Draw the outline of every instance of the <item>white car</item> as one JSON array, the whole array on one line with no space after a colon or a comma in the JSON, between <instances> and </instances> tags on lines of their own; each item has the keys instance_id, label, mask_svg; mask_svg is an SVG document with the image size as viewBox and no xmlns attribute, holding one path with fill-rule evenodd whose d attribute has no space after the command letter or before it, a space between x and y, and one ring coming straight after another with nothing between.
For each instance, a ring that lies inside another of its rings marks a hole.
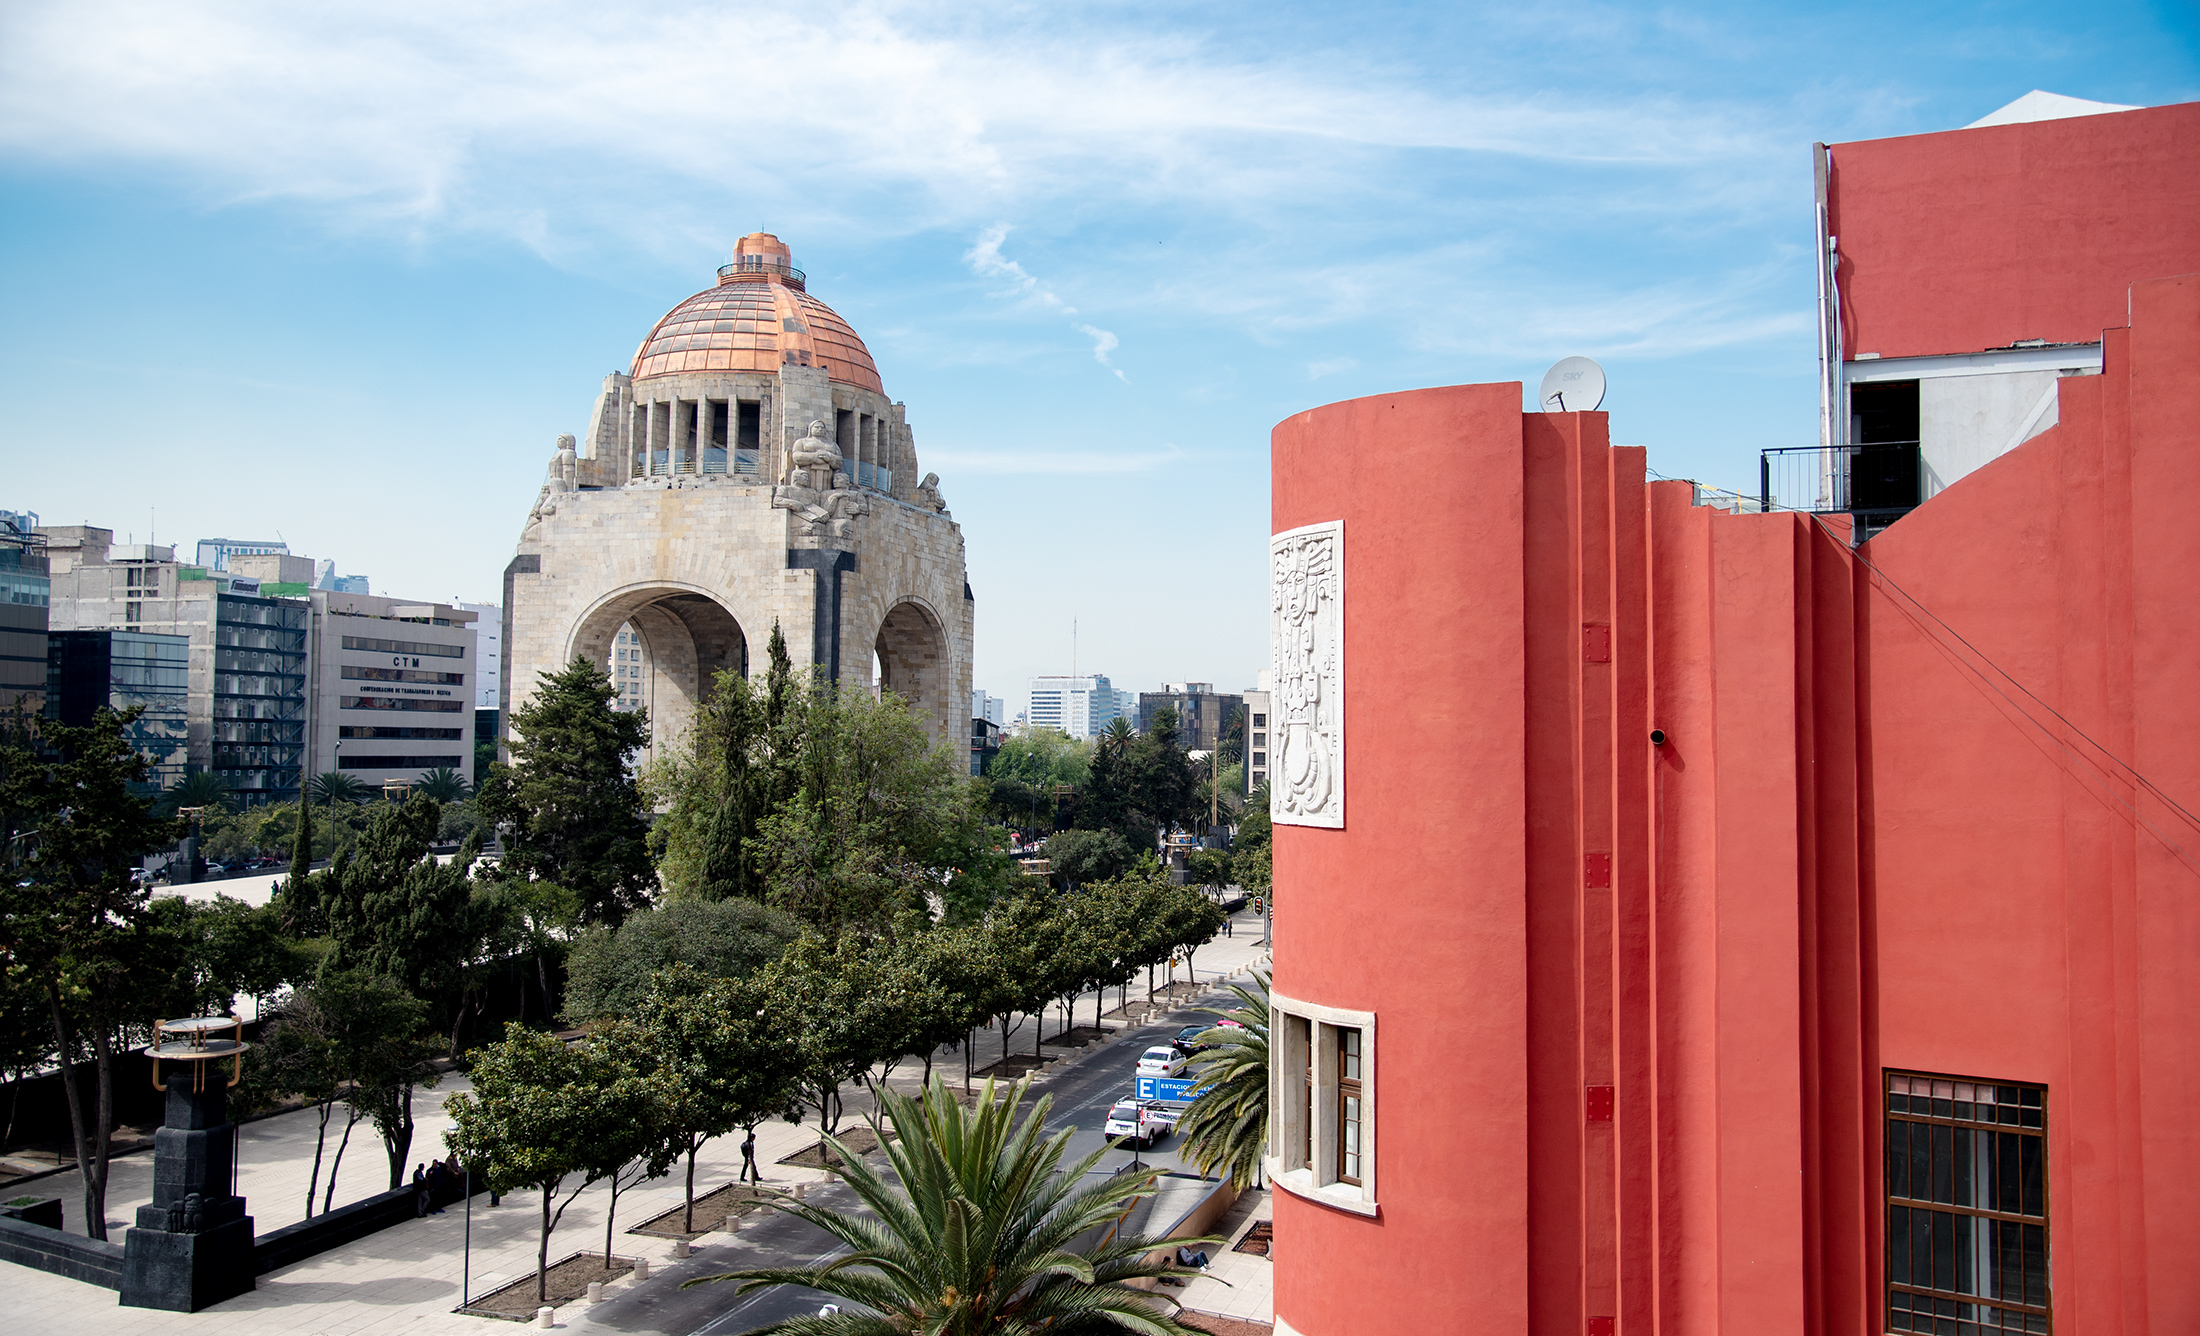
<instances>
[{"instance_id":1,"label":"white car","mask_svg":"<svg viewBox=\"0 0 2200 1336\"><path fill-rule=\"evenodd\" d=\"M1124 1099L1111 1106L1104 1128L1104 1134L1109 1140L1128 1139L1140 1148L1148 1148L1176 1129L1177 1116L1174 1111L1161 1106L1132 1099Z\"/></svg>"},{"instance_id":2,"label":"white car","mask_svg":"<svg viewBox=\"0 0 2200 1336\"><path fill-rule=\"evenodd\" d=\"M1183 1070L1187 1062L1186 1056L1172 1046L1161 1045L1146 1049L1136 1063L1136 1074L1140 1076L1174 1077Z\"/></svg>"}]
</instances>

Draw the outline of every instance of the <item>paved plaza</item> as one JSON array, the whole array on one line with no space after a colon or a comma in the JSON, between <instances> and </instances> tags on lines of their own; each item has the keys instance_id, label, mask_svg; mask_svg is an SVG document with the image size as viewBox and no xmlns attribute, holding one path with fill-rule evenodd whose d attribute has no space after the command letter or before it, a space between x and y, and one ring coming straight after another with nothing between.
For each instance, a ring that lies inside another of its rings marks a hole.
<instances>
[{"instance_id":1,"label":"paved plaza","mask_svg":"<svg viewBox=\"0 0 2200 1336\"><path fill-rule=\"evenodd\" d=\"M276 1333L324 1336L366 1332L487 1333L483 1318L456 1314L463 1284L475 1295L533 1272L539 1225L540 1194L509 1197L492 1209L485 1193L472 1203L470 1255L466 1206L454 1203L443 1215L413 1220L259 1278L256 1291L191 1315L118 1307L113 1292L19 1266L6 1267L11 1292L6 1329L24 1336L94 1331L106 1336L177 1332ZM318 1114L310 1109L242 1124L239 1184L260 1237L303 1218ZM674 1286L685 1276L737 1266L808 1258L770 1257L753 1244L717 1235L671 1275L674 1240L626 1233L626 1229L681 1203L683 1178L677 1174L621 1192L613 1252L652 1259L652 1280L614 1283L611 1292ZM388 1159L370 1123L358 1123L343 1158L334 1204L340 1206L387 1190ZM1257 919L1240 914L1231 937L1220 937L1194 955L1199 982L1209 984L1266 963ZM829 1179L824 1172L778 1164L779 1159L816 1143L817 1125L774 1122L759 1127L757 1155L770 1184L783 1187ZM601 1184L581 1192L551 1238L550 1261L604 1246L608 1191ZM143 1151L114 1159L108 1201L110 1236L118 1241L136 1206L151 1199L152 1155ZM1240 1254L1261 1268L1257 1278L1216 1270L1235 1290L1202 1279L1219 1297L1190 1306L1267 1322L1265 1261ZM455 1074L415 1098L418 1127L406 1167L443 1153L444 1098L468 1084ZM734 1180L740 1161L739 1133L707 1143L696 1167L696 1196ZM634 1323L635 1304L604 1304L600 1313L625 1312L614 1328L592 1321L590 1306L580 1301L557 1311L559 1327L672 1331ZM33 1180L18 1189L62 1196L68 1230L82 1232L81 1195L73 1172ZM857 1127L872 1104L863 1091L850 1089L841 1128ZM981 1068L1001 1056L998 1030L979 1036L971 1065ZM890 1080L896 1088L916 1090L922 1065L904 1060ZM1011 1052L1030 1053L1033 1025L1027 1018L1009 1038ZM937 1069L958 1080L965 1064L960 1052L941 1051ZM1067 1061L1126 1061L1113 1047L1067 1057ZM1132 987L1130 1023L1145 1020L1144 988ZM333 1158L345 1115L340 1106L331 1120L327 1155ZM1093 1004L1089 994L1077 1011L1078 1024L1090 1026ZM746 1321L713 1325L714 1336L746 1330ZM1060 1029L1060 1011L1051 1010L1045 1033ZM1111 989L1104 1004L1112 1013L1119 999ZM1257 1289L1257 1313L1242 1312Z\"/></svg>"}]
</instances>

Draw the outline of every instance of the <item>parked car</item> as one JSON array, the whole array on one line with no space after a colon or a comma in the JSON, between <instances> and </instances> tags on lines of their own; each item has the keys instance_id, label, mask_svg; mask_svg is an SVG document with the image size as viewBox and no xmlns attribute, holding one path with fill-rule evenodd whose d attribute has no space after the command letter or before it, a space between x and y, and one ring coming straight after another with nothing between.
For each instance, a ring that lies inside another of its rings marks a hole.
<instances>
[{"instance_id":1,"label":"parked car","mask_svg":"<svg viewBox=\"0 0 2200 1336\"><path fill-rule=\"evenodd\" d=\"M1136 1063L1136 1075L1174 1077L1183 1070L1187 1062L1186 1056L1172 1046L1156 1046L1145 1050Z\"/></svg>"},{"instance_id":2,"label":"parked car","mask_svg":"<svg viewBox=\"0 0 2200 1336\"><path fill-rule=\"evenodd\" d=\"M1104 1128L1104 1134L1109 1140L1127 1139L1139 1149L1148 1149L1176 1129L1177 1113L1173 1110L1152 1102L1124 1099L1111 1106Z\"/></svg>"},{"instance_id":3,"label":"parked car","mask_svg":"<svg viewBox=\"0 0 2200 1336\"><path fill-rule=\"evenodd\" d=\"M1203 1025L1191 1025L1182 1028L1172 1041L1172 1046L1188 1057L1201 1051L1209 1045L1198 1043L1198 1036L1206 1032L1211 1027Z\"/></svg>"}]
</instances>

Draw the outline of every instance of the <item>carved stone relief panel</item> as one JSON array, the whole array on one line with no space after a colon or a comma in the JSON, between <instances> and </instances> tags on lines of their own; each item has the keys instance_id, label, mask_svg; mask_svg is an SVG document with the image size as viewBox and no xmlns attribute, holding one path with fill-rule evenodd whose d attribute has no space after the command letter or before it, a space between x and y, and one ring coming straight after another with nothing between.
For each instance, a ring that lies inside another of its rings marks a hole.
<instances>
[{"instance_id":1,"label":"carved stone relief panel","mask_svg":"<svg viewBox=\"0 0 2200 1336\"><path fill-rule=\"evenodd\" d=\"M1272 821L1282 824L1337 828L1345 825L1343 538L1342 520L1289 529L1272 537L1271 576L1272 763L1270 784Z\"/></svg>"}]
</instances>

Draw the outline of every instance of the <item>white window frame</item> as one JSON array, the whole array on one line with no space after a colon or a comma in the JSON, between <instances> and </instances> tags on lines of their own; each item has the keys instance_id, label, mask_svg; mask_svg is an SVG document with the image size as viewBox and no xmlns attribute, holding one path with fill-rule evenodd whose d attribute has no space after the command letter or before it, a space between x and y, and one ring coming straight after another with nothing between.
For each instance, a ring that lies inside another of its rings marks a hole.
<instances>
[{"instance_id":1,"label":"white window frame","mask_svg":"<svg viewBox=\"0 0 2200 1336\"><path fill-rule=\"evenodd\" d=\"M1377 1191L1378 1155L1378 1050L1375 1013L1301 1001L1271 992L1271 1038L1270 1141L1264 1165L1271 1183L1299 1197L1341 1210L1369 1216L1380 1215ZM1337 1030L1356 1029L1361 1033L1360 1183L1355 1185L1338 1180L1339 1144ZM1307 1114L1312 1114L1312 1163L1302 1163L1296 1148L1308 1145ZM1293 1087L1304 1080L1311 1061L1314 1077L1310 1096ZM1308 1021L1309 1041L1299 1040L1292 1019Z\"/></svg>"}]
</instances>

